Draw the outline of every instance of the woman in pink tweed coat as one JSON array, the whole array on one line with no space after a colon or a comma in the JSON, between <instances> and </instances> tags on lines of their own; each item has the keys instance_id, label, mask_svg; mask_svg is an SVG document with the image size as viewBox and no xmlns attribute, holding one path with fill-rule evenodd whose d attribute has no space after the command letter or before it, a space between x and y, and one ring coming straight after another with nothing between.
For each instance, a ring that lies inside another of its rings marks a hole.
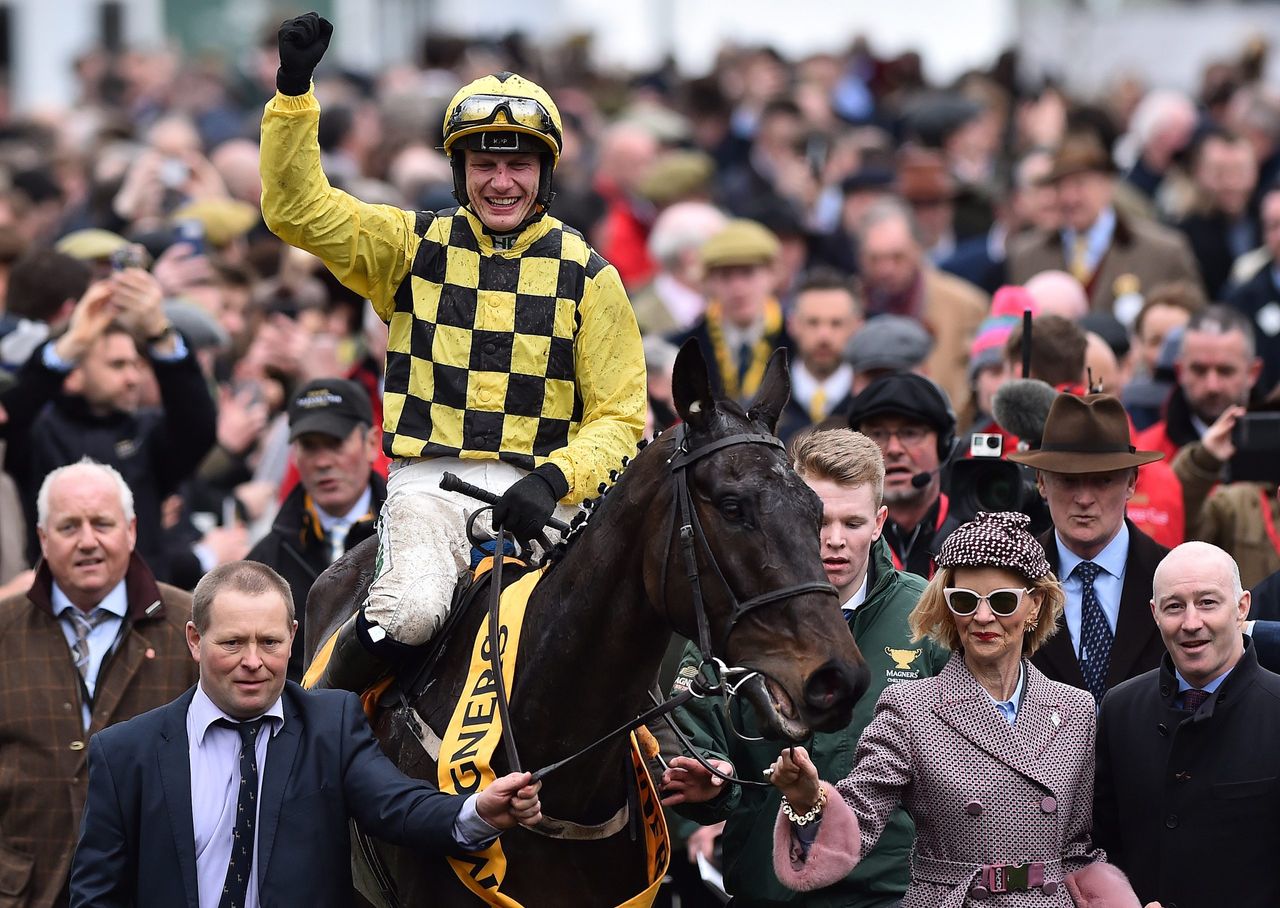
<instances>
[{"instance_id":1,"label":"woman in pink tweed coat","mask_svg":"<svg viewBox=\"0 0 1280 908\"><path fill-rule=\"evenodd\" d=\"M767 773L785 795L775 831L775 869L782 883L796 890L818 889L842 878L873 847L892 809L900 803L917 824L910 884L902 908L1083 906L1139 906L1127 881L1091 843L1095 724L1095 703L1088 692L1046 679L1028 658L1056 630L1064 596L1022 514L983 513L948 537L937 558L939 569L910 617L917 639L927 635L951 649L953 656L937 677L896 684L883 691L873 719L861 737L853 771L834 786L821 781L803 748L787 750Z\"/></svg>"}]
</instances>

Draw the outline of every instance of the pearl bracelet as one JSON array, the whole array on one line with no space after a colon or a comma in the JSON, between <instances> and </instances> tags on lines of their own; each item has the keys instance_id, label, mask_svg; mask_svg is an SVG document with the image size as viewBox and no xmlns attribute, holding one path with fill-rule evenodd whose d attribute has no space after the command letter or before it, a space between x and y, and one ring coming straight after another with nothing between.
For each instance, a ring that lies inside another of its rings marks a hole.
<instances>
[{"instance_id":1,"label":"pearl bracelet","mask_svg":"<svg viewBox=\"0 0 1280 908\"><path fill-rule=\"evenodd\" d=\"M816 803L807 813L800 815L796 814L785 795L781 799L781 809L791 822L798 826L804 826L815 821L820 817L825 805L827 795L825 788L819 786L819 795Z\"/></svg>"}]
</instances>

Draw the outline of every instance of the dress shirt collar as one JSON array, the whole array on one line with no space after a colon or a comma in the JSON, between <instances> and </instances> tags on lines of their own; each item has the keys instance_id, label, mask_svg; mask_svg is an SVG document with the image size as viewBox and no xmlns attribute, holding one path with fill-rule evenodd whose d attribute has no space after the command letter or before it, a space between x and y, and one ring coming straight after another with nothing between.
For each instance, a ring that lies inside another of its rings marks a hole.
<instances>
[{"instance_id":1,"label":"dress shirt collar","mask_svg":"<svg viewBox=\"0 0 1280 908\"><path fill-rule=\"evenodd\" d=\"M102 609L122 619L128 614L128 602L125 582L123 578L89 613L97 609ZM54 613L60 617L69 609L80 611L55 581L52 587L52 604Z\"/></svg>"},{"instance_id":2,"label":"dress shirt collar","mask_svg":"<svg viewBox=\"0 0 1280 908\"><path fill-rule=\"evenodd\" d=\"M984 692L1011 725L1015 722L1016 718L1023 696L1025 684L1025 669L1020 659L1019 664L1019 679L1012 695L1007 701L998 701L983 687Z\"/></svg>"},{"instance_id":3,"label":"dress shirt collar","mask_svg":"<svg viewBox=\"0 0 1280 908\"><path fill-rule=\"evenodd\" d=\"M736 356L738 351L744 344L753 347L764 335L764 319L762 315L743 329L726 317L721 317L721 327L725 343L730 353Z\"/></svg>"},{"instance_id":4,"label":"dress shirt collar","mask_svg":"<svg viewBox=\"0 0 1280 908\"><path fill-rule=\"evenodd\" d=\"M866 601L870 577L870 569L864 576L863 582L858 589L846 602L842 603L841 607L847 617Z\"/></svg>"},{"instance_id":5,"label":"dress shirt collar","mask_svg":"<svg viewBox=\"0 0 1280 908\"><path fill-rule=\"evenodd\" d=\"M1116 211L1108 205L1098 216L1092 225L1084 233L1087 262L1091 271L1096 268L1112 241L1117 222ZM1077 232L1067 227L1063 232L1063 236L1068 262L1072 261Z\"/></svg>"},{"instance_id":6,"label":"dress shirt collar","mask_svg":"<svg viewBox=\"0 0 1280 908\"><path fill-rule=\"evenodd\" d=\"M1233 666L1211 681L1198 688L1210 694L1215 693L1231 673ZM1175 669L1175 675L1178 685L1178 695L1180 696L1187 691L1195 688Z\"/></svg>"},{"instance_id":7,"label":"dress shirt collar","mask_svg":"<svg viewBox=\"0 0 1280 908\"><path fill-rule=\"evenodd\" d=\"M1127 522L1122 521L1120 529L1116 535L1099 554L1090 560L1113 577L1120 578L1124 576L1130 537ZM1077 555L1066 546L1059 532L1055 529L1055 541L1058 549L1060 570L1059 577L1064 580L1069 577L1078 565L1086 560Z\"/></svg>"},{"instance_id":8,"label":"dress shirt collar","mask_svg":"<svg viewBox=\"0 0 1280 908\"><path fill-rule=\"evenodd\" d=\"M334 525L340 523L347 526L351 526L369 513L371 502L371 489L367 484L365 490L349 511L344 515L331 515L317 504L315 509L321 523L322 528L327 535Z\"/></svg>"},{"instance_id":9,"label":"dress shirt collar","mask_svg":"<svg viewBox=\"0 0 1280 908\"><path fill-rule=\"evenodd\" d=\"M791 367L791 387L793 398L807 408L819 387L824 391L828 412L844 399L851 391L853 376L853 368L847 363L842 363L827 379L820 380L811 374L800 360L796 359Z\"/></svg>"},{"instance_id":10,"label":"dress shirt collar","mask_svg":"<svg viewBox=\"0 0 1280 908\"><path fill-rule=\"evenodd\" d=\"M237 724L241 721L228 716L210 699L204 690L202 684L198 684L188 711L190 722L188 728L194 737L193 744L198 747L202 746L208 728L221 718ZM277 735L284 723L282 699L278 697L274 702L262 715L267 718L272 728L272 736Z\"/></svg>"}]
</instances>

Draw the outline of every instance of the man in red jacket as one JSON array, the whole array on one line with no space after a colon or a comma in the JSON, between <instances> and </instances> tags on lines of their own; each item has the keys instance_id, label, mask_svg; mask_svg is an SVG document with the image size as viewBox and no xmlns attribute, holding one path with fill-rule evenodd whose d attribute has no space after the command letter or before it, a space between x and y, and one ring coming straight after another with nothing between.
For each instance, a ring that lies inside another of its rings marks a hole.
<instances>
[{"instance_id":1,"label":"man in red jacket","mask_svg":"<svg viewBox=\"0 0 1280 908\"><path fill-rule=\"evenodd\" d=\"M1193 316L1184 333L1176 365L1178 383L1165 407L1165 418L1135 437L1136 446L1162 452L1169 462L1185 444L1200 439L1210 425L1230 407L1247 403L1262 372L1263 362L1257 355L1253 326L1247 317L1226 305L1212 305Z\"/></svg>"}]
</instances>

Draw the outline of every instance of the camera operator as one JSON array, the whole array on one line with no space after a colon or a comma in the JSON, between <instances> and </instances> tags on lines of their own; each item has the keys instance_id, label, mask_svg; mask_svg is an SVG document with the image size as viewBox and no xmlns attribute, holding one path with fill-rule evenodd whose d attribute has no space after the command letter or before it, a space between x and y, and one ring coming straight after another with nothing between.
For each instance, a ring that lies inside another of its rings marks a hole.
<instances>
[{"instance_id":1,"label":"camera operator","mask_svg":"<svg viewBox=\"0 0 1280 908\"><path fill-rule=\"evenodd\" d=\"M889 513L883 531L895 567L928 578L933 574L937 535L948 516L949 500L943 491L942 470L957 449L955 413L945 392L927 378L908 372L880 377L854 398L848 424L877 443L885 460L884 501Z\"/></svg>"}]
</instances>

